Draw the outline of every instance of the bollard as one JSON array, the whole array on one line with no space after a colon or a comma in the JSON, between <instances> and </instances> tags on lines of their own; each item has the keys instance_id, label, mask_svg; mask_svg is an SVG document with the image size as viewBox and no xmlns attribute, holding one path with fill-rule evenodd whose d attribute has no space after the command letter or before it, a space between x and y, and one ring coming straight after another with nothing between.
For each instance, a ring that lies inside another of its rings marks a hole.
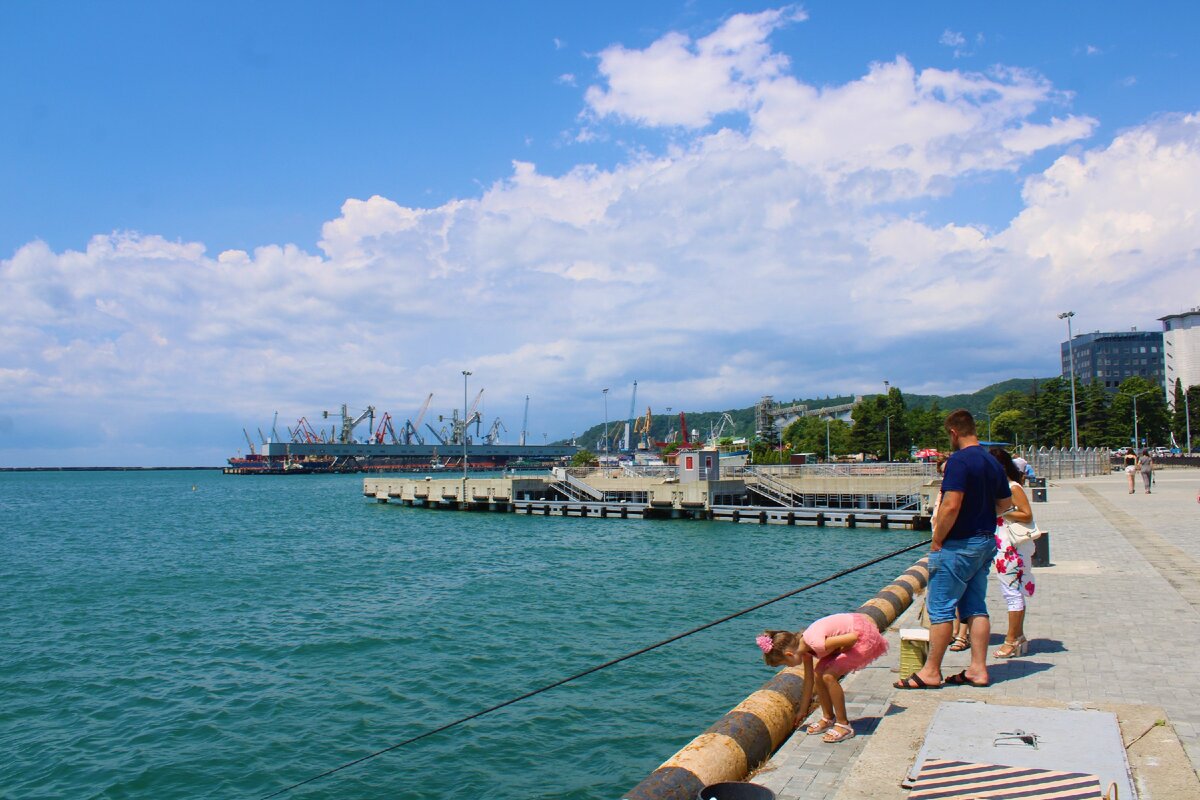
<instances>
[{"instance_id":1,"label":"bollard","mask_svg":"<svg viewBox=\"0 0 1200 800\"><path fill-rule=\"evenodd\" d=\"M1044 531L1041 536L1034 540L1035 547L1031 567L1047 567L1051 566L1050 555L1050 532Z\"/></svg>"},{"instance_id":2,"label":"bollard","mask_svg":"<svg viewBox=\"0 0 1200 800\"><path fill-rule=\"evenodd\" d=\"M624 800L683 800L696 797L705 786L726 781L740 781L754 768L766 760L792 733L803 686L803 668L790 666L779 671L775 677L678 752L630 791L623 795ZM928 585L928 557L921 559L855 611L871 618L882 633L910 605L915 594Z\"/></svg>"}]
</instances>

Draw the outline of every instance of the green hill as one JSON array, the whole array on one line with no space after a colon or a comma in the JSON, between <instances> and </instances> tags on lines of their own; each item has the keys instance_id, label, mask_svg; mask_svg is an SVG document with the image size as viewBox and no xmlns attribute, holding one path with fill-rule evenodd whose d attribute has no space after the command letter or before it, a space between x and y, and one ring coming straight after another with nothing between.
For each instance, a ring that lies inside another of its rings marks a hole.
<instances>
[{"instance_id":1,"label":"green hill","mask_svg":"<svg viewBox=\"0 0 1200 800\"><path fill-rule=\"evenodd\" d=\"M936 401L939 407L947 412L957 408L965 408L981 418L988 405L997 395L1011 391L1028 392L1035 382L1040 383L1047 379L1015 378L990 385L970 394L957 394L948 396L904 394L906 405L910 408L928 409ZM685 411L688 429L698 431L700 439L704 439L721 424L722 414L729 413L734 425L726 424L721 436L755 438L755 413L754 406L744 408L715 411ZM680 422L678 413L652 415L651 436L653 441L664 441L672 430L678 431ZM813 409L849 403L855 399L850 395L815 399L776 400L783 405L803 404ZM595 450L604 435L604 423L591 426L576 437L580 447ZM611 419L608 424L610 438L624 430L625 420ZM563 438L555 444L564 444L569 441ZM631 442L639 438L631 433Z\"/></svg>"}]
</instances>

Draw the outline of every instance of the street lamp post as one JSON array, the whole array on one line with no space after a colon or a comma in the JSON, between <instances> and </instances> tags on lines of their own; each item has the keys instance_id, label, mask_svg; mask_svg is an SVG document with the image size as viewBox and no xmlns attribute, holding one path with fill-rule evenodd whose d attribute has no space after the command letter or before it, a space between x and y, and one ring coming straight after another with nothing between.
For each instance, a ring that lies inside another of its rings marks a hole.
<instances>
[{"instance_id":1,"label":"street lamp post","mask_svg":"<svg viewBox=\"0 0 1200 800\"><path fill-rule=\"evenodd\" d=\"M1075 374L1073 358L1073 346L1072 319L1075 314L1072 310L1058 314L1058 318L1067 320L1068 327L1068 344L1071 397L1071 423L1072 445L1073 451L1078 449L1075 382Z\"/></svg>"},{"instance_id":2,"label":"street lamp post","mask_svg":"<svg viewBox=\"0 0 1200 800\"><path fill-rule=\"evenodd\" d=\"M1137 399L1142 396L1153 393L1156 389L1150 389L1132 395L1121 393L1124 396L1131 397L1133 404L1133 445L1135 452L1140 446L1140 442L1138 434L1138 422Z\"/></svg>"},{"instance_id":3,"label":"street lamp post","mask_svg":"<svg viewBox=\"0 0 1200 800\"><path fill-rule=\"evenodd\" d=\"M605 417L604 432L604 451L605 461L607 461L609 448L608 431L608 422L607 399L609 388L604 388L602 391L604 399L604 413Z\"/></svg>"},{"instance_id":4,"label":"street lamp post","mask_svg":"<svg viewBox=\"0 0 1200 800\"><path fill-rule=\"evenodd\" d=\"M887 438L887 447L888 463L891 463L892 459L892 451L890 431L890 422L891 416L886 416Z\"/></svg>"},{"instance_id":5,"label":"street lamp post","mask_svg":"<svg viewBox=\"0 0 1200 800\"><path fill-rule=\"evenodd\" d=\"M832 419L831 417L827 417L826 421L827 425L827 434L826 438L827 452L827 462L831 461L830 434L830 427Z\"/></svg>"},{"instance_id":6,"label":"street lamp post","mask_svg":"<svg viewBox=\"0 0 1200 800\"><path fill-rule=\"evenodd\" d=\"M464 378L464 411L462 423L461 437L463 450L463 479L462 502L465 504L467 500L467 436L466 432L468 427L467 415L468 411L467 402L467 378L473 373L463 369L462 374Z\"/></svg>"}]
</instances>

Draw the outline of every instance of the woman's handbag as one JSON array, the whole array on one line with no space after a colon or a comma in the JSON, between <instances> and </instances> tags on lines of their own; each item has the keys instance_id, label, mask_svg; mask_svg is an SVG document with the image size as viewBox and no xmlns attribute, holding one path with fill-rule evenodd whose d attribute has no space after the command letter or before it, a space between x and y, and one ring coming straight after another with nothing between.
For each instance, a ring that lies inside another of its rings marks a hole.
<instances>
[{"instance_id":1,"label":"woman's handbag","mask_svg":"<svg viewBox=\"0 0 1200 800\"><path fill-rule=\"evenodd\" d=\"M1013 546L1019 546L1034 541L1042 536L1046 532L1035 526L1031 527L1018 522L1006 521L1005 525L1007 529L1009 541Z\"/></svg>"}]
</instances>

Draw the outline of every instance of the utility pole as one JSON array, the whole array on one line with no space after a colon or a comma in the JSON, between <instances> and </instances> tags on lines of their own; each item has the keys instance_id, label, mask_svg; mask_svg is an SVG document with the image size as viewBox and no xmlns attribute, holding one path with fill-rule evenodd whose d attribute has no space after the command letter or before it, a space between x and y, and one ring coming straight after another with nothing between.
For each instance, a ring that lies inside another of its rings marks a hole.
<instances>
[{"instance_id":1,"label":"utility pole","mask_svg":"<svg viewBox=\"0 0 1200 800\"><path fill-rule=\"evenodd\" d=\"M887 435L887 460L890 464L892 460L892 450L890 432L890 421L891 417L890 415L886 417Z\"/></svg>"},{"instance_id":2,"label":"utility pole","mask_svg":"<svg viewBox=\"0 0 1200 800\"><path fill-rule=\"evenodd\" d=\"M467 501L467 450L466 433L468 425L467 414L467 378L473 373L463 369L462 374L464 378L464 415L461 423L462 427L461 436L463 451L462 503L465 505Z\"/></svg>"},{"instance_id":3,"label":"utility pole","mask_svg":"<svg viewBox=\"0 0 1200 800\"><path fill-rule=\"evenodd\" d=\"M1058 318L1067 320L1068 327L1068 344L1071 396L1071 423L1072 445L1073 450L1078 450L1078 443L1076 409L1075 372L1073 358L1073 346L1072 319L1075 314L1072 310L1058 314Z\"/></svg>"},{"instance_id":4,"label":"utility pole","mask_svg":"<svg viewBox=\"0 0 1200 800\"><path fill-rule=\"evenodd\" d=\"M826 421L827 425L827 434L826 438L827 452L827 456L826 460L827 462L831 461L830 434L830 427L832 419L833 418L827 417Z\"/></svg>"},{"instance_id":5,"label":"utility pole","mask_svg":"<svg viewBox=\"0 0 1200 800\"><path fill-rule=\"evenodd\" d=\"M605 417L604 432L604 451L605 461L607 461L609 450L609 438L608 422L607 399L609 388L604 388L602 391L604 399L604 413Z\"/></svg>"}]
</instances>

